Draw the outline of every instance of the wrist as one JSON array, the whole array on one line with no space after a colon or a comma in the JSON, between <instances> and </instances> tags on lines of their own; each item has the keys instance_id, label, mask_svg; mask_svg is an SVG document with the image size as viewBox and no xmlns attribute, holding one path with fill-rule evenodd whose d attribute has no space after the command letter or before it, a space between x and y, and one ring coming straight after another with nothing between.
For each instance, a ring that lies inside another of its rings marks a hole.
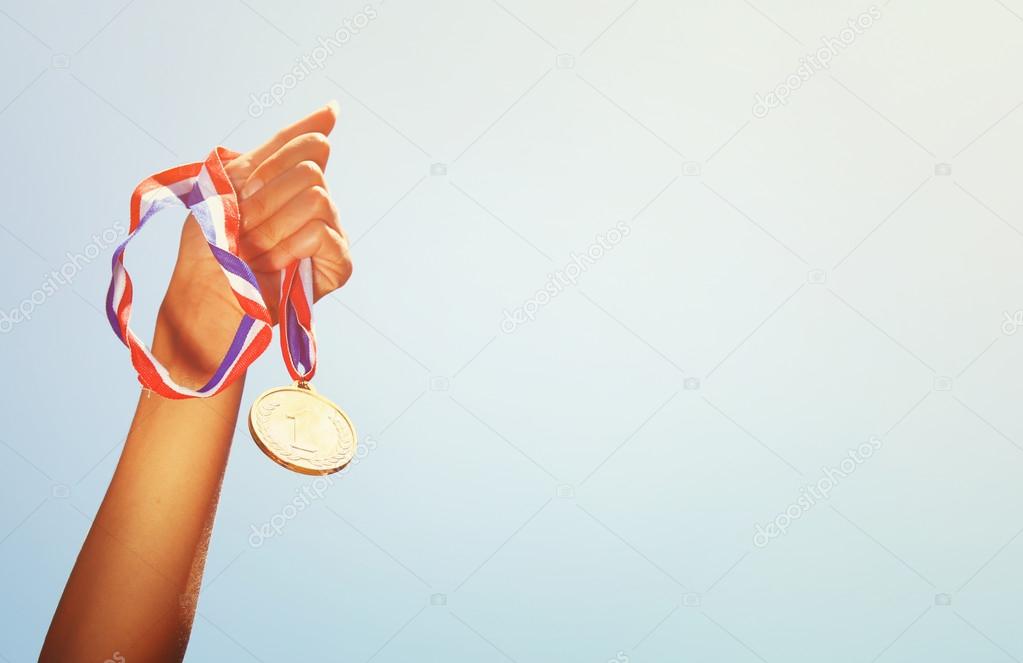
<instances>
[{"instance_id":1,"label":"wrist","mask_svg":"<svg viewBox=\"0 0 1023 663\"><path fill-rule=\"evenodd\" d=\"M234 336L234 328L228 321L234 318L233 312L221 312L219 316L211 313L202 306L182 303L169 292L161 306L157 317L152 346L153 355L170 373L174 381L186 387L195 389L205 384L218 368Z\"/></svg>"},{"instance_id":2,"label":"wrist","mask_svg":"<svg viewBox=\"0 0 1023 663\"><path fill-rule=\"evenodd\" d=\"M180 319L178 315L162 306L158 315L151 349L154 356L169 372L173 380L180 385L194 389L202 386L216 370L218 363L202 346L188 329L186 321Z\"/></svg>"}]
</instances>

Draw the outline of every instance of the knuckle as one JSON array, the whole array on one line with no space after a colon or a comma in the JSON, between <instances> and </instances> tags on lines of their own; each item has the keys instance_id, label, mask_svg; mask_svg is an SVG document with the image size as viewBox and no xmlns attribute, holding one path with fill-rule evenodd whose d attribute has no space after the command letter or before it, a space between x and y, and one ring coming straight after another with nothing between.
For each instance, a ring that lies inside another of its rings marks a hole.
<instances>
[{"instance_id":1,"label":"knuckle","mask_svg":"<svg viewBox=\"0 0 1023 663\"><path fill-rule=\"evenodd\" d=\"M262 250L268 252L276 252L282 250L282 243L289 235L294 230L282 224L271 228L267 228L263 231L261 240L262 244Z\"/></svg>"},{"instance_id":2,"label":"knuckle","mask_svg":"<svg viewBox=\"0 0 1023 663\"><path fill-rule=\"evenodd\" d=\"M321 186L325 183L323 170L318 163L312 160L306 160L299 163L297 167L301 173L303 180L309 182L314 186Z\"/></svg>"},{"instance_id":3,"label":"knuckle","mask_svg":"<svg viewBox=\"0 0 1023 663\"><path fill-rule=\"evenodd\" d=\"M327 224L322 222L317 224L317 232L319 236L319 243L321 247L330 247L326 250L334 269L335 281L333 288L339 288L345 284L351 276L354 268L347 240L339 233Z\"/></svg>"},{"instance_id":4,"label":"knuckle","mask_svg":"<svg viewBox=\"0 0 1023 663\"><path fill-rule=\"evenodd\" d=\"M278 246L275 246L267 252L267 263L270 269L276 270L283 269L289 261L288 258L287 253Z\"/></svg>"},{"instance_id":5,"label":"knuckle","mask_svg":"<svg viewBox=\"0 0 1023 663\"><path fill-rule=\"evenodd\" d=\"M343 254L340 264L340 277L338 287L345 285L352 275L354 270L354 266L350 254L346 249Z\"/></svg>"},{"instance_id":6,"label":"knuckle","mask_svg":"<svg viewBox=\"0 0 1023 663\"><path fill-rule=\"evenodd\" d=\"M328 158L330 151L330 141L324 134L318 133L311 133L313 134L308 134L306 139L313 150L324 159Z\"/></svg>"},{"instance_id":7,"label":"knuckle","mask_svg":"<svg viewBox=\"0 0 1023 663\"><path fill-rule=\"evenodd\" d=\"M329 193L322 185L315 185L308 189L318 212L323 212L329 210L333 204Z\"/></svg>"},{"instance_id":8,"label":"knuckle","mask_svg":"<svg viewBox=\"0 0 1023 663\"><path fill-rule=\"evenodd\" d=\"M249 258L254 258L267 251L273 246L273 243L263 230L257 229L245 235L244 240L245 250Z\"/></svg>"},{"instance_id":9,"label":"knuckle","mask_svg":"<svg viewBox=\"0 0 1023 663\"><path fill-rule=\"evenodd\" d=\"M346 284L353 274L353 262L349 259L347 259L343 261L342 260L340 276L337 286L338 288Z\"/></svg>"}]
</instances>

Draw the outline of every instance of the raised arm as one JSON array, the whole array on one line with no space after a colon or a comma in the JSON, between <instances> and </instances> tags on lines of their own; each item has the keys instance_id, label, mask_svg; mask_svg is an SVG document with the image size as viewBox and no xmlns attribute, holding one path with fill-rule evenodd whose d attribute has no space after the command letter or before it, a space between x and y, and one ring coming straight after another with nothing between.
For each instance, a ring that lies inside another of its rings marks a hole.
<instances>
[{"instance_id":1,"label":"raised arm","mask_svg":"<svg viewBox=\"0 0 1023 663\"><path fill-rule=\"evenodd\" d=\"M239 410L244 379L240 379L215 397L172 401L143 390L115 473L67 583L43 645L40 660L64 663L79 661L176 661L183 657L191 629L220 489ZM312 256L316 299L344 284L352 272L347 241L322 176L329 156L328 136L337 118L337 107L332 103L284 130L262 146L231 161L226 168L239 197L242 221L239 252L256 274L266 303L275 317L281 269L297 259ZM208 380L231 341L241 312L195 222L190 218L183 229L175 269L159 312L152 350L177 382L194 388Z\"/></svg>"}]
</instances>

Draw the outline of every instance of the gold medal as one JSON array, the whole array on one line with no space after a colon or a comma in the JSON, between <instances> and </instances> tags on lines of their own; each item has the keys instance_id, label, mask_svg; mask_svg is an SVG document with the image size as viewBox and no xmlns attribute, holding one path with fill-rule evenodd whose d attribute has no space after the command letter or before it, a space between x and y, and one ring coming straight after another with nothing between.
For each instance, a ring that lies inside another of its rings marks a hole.
<instances>
[{"instance_id":1,"label":"gold medal","mask_svg":"<svg viewBox=\"0 0 1023 663\"><path fill-rule=\"evenodd\" d=\"M297 381L294 385L270 389L259 396L252 405L249 416L249 428L255 442L266 455L279 464L293 471L309 475L327 475L343 469L355 456L357 437L353 424L346 414L336 405L316 392L307 382Z\"/></svg>"},{"instance_id":2,"label":"gold medal","mask_svg":"<svg viewBox=\"0 0 1023 663\"><path fill-rule=\"evenodd\" d=\"M316 346L312 323L313 293L312 259L303 258L282 270L279 312L279 336L285 367L295 381L293 385L275 388L263 393L254 402L249 413L249 430L256 444L273 461L295 472L310 475L327 475L341 470L354 458L358 438L351 420L339 407L316 392L309 383L316 369Z\"/></svg>"}]
</instances>

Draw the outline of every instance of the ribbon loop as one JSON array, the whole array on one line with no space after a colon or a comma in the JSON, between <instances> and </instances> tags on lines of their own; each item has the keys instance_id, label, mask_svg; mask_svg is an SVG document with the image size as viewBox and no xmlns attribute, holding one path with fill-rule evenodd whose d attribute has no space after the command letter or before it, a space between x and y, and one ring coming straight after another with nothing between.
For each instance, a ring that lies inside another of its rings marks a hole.
<instances>
[{"instance_id":1,"label":"ribbon loop","mask_svg":"<svg viewBox=\"0 0 1023 663\"><path fill-rule=\"evenodd\" d=\"M237 255L240 226L240 213L236 194L223 165L239 155L223 147L216 147L204 161L174 167L143 180L134 191L131 198L129 234L113 253L112 276L106 299L107 316L114 333L130 350L132 361L143 386L168 398L177 399L212 396L220 392L237 379L266 348L271 340L271 319L256 278L249 266ZM183 206L191 211L243 312L235 337L216 371L205 385L196 390L175 383L166 369L129 327L133 295L132 282L124 264L124 251L127 244L157 212L169 206ZM303 308L289 298L285 307L282 293L282 311L290 307L297 311L294 315L312 351L296 355L310 377L314 371L315 353L312 337L311 298ZM311 293L311 265L305 265L309 277ZM295 267L283 270L284 278Z\"/></svg>"}]
</instances>

